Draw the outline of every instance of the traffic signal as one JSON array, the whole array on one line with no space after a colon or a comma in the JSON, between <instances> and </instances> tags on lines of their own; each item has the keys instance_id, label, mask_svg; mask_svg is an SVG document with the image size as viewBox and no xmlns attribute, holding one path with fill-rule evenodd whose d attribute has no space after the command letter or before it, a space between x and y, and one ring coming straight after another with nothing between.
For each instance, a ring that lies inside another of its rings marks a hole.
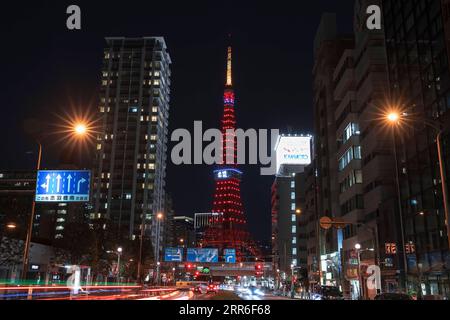
<instances>
[{"instance_id":1,"label":"traffic signal","mask_svg":"<svg viewBox=\"0 0 450 320\"><path fill-rule=\"evenodd\" d=\"M255 275L258 276L262 276L263 274L263 265L261 264L256 264L255 267Z\"/></svg>"}]
</instances>

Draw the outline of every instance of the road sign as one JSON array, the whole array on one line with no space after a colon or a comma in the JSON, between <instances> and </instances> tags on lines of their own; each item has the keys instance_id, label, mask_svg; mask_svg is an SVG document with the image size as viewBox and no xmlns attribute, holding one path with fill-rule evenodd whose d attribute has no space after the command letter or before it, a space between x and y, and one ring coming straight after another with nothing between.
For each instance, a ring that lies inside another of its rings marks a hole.
<instances>
[{"instance_id":1,"label":"road sign","mask_svg":"<svg viewBox=\"0 0 450 320\"><path fill-rule=\"evenodd\" d=\"M198 262L217 263L218 261L218 249L206 248L188 248L187 251L187 261L190 262Z\"/></svg>"},{"instance_id":2,"label":"road sign","mask_svg":"<svg viewBox=\"0 0 450 320\"><path fill-rule=\"evenodd\" d=\"M333 222L331 218L325 216L320 219L320 224L321 228L327 230L333 227Z\"/></svg>"},{"instance_id":3,"label":"road sign","mask_svg":"<svg viewBox=\"0 0 450 320\"><path fill-rule=\"evenodd\" d=\"M183 248L166 248L165 251L165 259L164 257L165 262L182 262L183 260Z\"/></svg>"},{"instance_id":4,"label":"road sign","mask_svg":"<svg viewBox=\"0 0 450 320\"><path fill-rule=\"evenodd\" d=\"M236 263L236 250L234 249L224 249L224 261L227 263Z\"/></svg>"},{"instance_id":5,"label":"road sign","mask_svg":"<svg viewBox=\"0 0 450 320\"><path fill-rule=\"evenodd\" d=\"M37 175L35 202L89 202L91 172L87 170L40 170Z\"/></svg>"},{"instance_id":6,"label":"road sign","mask_svg":"<svg viewBox=\"0 0 450 320\"><path fill-rule=\"evenodd\" d=\"M333 225L336 229L343 229L349 224L347 223L341 218L335 218L333 222L334 222Z\"/></svg>"}]
</instances>

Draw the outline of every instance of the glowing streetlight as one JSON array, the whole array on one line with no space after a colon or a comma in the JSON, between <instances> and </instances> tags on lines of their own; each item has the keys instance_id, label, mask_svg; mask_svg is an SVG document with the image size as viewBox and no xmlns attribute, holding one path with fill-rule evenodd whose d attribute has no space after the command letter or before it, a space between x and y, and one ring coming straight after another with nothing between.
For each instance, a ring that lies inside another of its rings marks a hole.
<instances>
[{"instance_id":1,"label":"glowing streetlight","mask_svg":"<svg viewBox=\"0 0 450 320\"><path fill-rule=\"evenodd\" d=\"M387 116L387 120L391 123L398 123L398 122L400 119L400 114L397 112L390 112Z\"/></svg>"},{"instance_id":2,"label":"glowing streetlight","mask_svg":"<svg viewBox=\"0 0 450 320\"><path fill-rule=\"evenodd\" d=\"M158 213L157 215L157 219L161 220L163 218L163 214L162 213Z\"/></svg>"},{"instance_id":3,"label":"glowing streetlight","mask_svg":"<svg viewBox=\"0 0 450 320\"><path fill-rule=\"evenodd\" d=\"M296 209L296 213L299 214L303 213L302 212L302 210L300 209Z\"/></svg>"},{"instance_id":4,"label":"glowing streetlight","mask_svg":"<svg viewBox=\"0 0 450 320\"><path fill-rule=\"evenodd\" d=\"M6 223L6 228L10 230L16 229L17 227L18 226L14 223L8 223L7 225Z\"/></svg>"},{"instance_id":5,"label":"glowing streetlight","mask_svg":"<svg viewBox=\"0 0 450 320\"><path fill-rule=\"evenodd\" d=\"M87 133L88 129L86 125L82 123L79 123L74 126L74 131L76 135L81 136L85 135Z\"/></svg>"},{"instance_id":6,"label":"glowing streetlight","mask_svg":"<svg viewBox=\"0 0 450 320\"><path fill-rule=\"evenodd\" d=\"M355 243L355 248L356 250L360 250L361 248L361 244L357 243L356 245Z\"/></svg>"}]
</instances>

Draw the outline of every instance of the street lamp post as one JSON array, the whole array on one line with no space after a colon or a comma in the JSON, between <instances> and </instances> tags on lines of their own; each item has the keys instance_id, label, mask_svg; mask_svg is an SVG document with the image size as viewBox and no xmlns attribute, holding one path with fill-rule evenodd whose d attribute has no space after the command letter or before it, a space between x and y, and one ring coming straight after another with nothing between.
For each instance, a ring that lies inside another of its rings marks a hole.
<instances>
[{"instance_id":1,"label":"street lamp post","mask_svg":"<svg viewBox=\"0 0 450 320\"><path fill-rule=\"evenodd\" d=\"M157 271L157 277L156 281L158 286L160 282L160 263L160 235L161 221L163 218L164 217L162 213L158 213L156 217L157 217L157 233L156 238L157 236L156 242L157 246L156 251Z\"/></svg>"},{"instance_id":2,"label":"street lamp post","mask_svg":"<svg viewBox=\"0 0 450 320\"><path fill-rule=\"evenodd\" d=\"M123 250L122 247L118 247L120 248L117 248L117 252L118 258L117 265L118 271L117 282L119 285L120 281L120 258Z\"/></svg>"},{"instance_id":3,"label":"street lamp post","mask_svg":"<svg viewBox=\"0 0 450 320\"><path fill-rule=\"evenodd\" d=\"M361 272L361 265L360 252L361 246L358 242L355 246L355 248L357 252L358 271L358 276L359 288L358 292L359 296L360 301L361 300L363 296L362 290L363 284Z\"/></svg>"},{"instance_id":4,"label":"street lamp post","mask_svg":"<svg viewBox=\"0 0 450 320\"><path fill-rule=\"evenodd\" d=\"M403 220L403 210L401 202L401 196L399 172L398 164L397 147L396 143L395 126L392 129L392 135L394 155L395 166L395 170L397 197L397 203L399 215L400 230L401 244L401 249L403 261L402 279L401 283L405 291L407 290L407 273L408 275L407 266L407 261L405 249L405 236ZM395 114L391 114L389 118L388 116L389 121L393 122L398 123L398 119Z\"/></svg>"},{"instance_id":5,"label":"street lamp post","mask_svg":"<svg viewBox=\"0 0 450 320\"><path fill-rule=\"evenodd\" d=\"M36 206L35 195L33 198L31 210L30 217L28 224L26 238L24 246L22 272L21 279L26 280L27 273L29 264L29 252L32 235L33 224L35 215ZM84 137L88 135L90 130L86 124L82 123L71 123L71 131L74 136L80 137ZM36 139L38 146L38 156L36 168L36 174L40 170L41 166L42 156L42 144L40 139Z\"/></svg>"}]
</instances>

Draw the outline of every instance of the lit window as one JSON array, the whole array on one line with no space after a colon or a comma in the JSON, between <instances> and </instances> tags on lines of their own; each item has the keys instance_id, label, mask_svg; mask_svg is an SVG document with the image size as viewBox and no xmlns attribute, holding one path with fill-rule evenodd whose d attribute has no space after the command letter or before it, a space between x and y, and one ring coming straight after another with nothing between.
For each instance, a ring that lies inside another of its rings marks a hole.
<instances>
[{"instance_id":1,"label":"lit window","mask_svg":"<svg viewBox=\"0 0 450 320\"><path fill-rule=\"evenodd\" d=\"M297 248L293 248L292 251L292 255L295 255L293 256L297 255Z\"/></svg>"},{"instance_id":2,"label":"lit window","mask_svg":"<svg viewBox=\"0 0 450 320\"><path fill-rule=\"evenodd\" d=\"M56 230L64 230L64 227L62 226L58 226L57 225Z\"/></svg>"},{"instance_id":3,"label":"lit window","mask_svg":"<svg viewBox=\"0 0 450 320\"><path fill-rule=\"evenodd\" d=\"M152 122L157 122L157 116L152 116L151 119Z\"/></svg>"},{"instance_id":4,"label":"lit window","mask_svg":"<svg viewBox=\"0 0 450 320\"><path fill-rule=\"evenodd\" d=\"M342 138L343 143L346 143L351 137L355 135L359 135L360 133L359 129L359 125L355 123L349 123L347 127L345 129Z\"/></svg>"},{"instance_id":5,"label":"lit window","mask_svg":"<svg viewBox=\"0 0 450 320\"><path fill-rule=\"evenodd\" d=\"M151 139L152 141L156 141L157 140L157 136L155 135L151 135Z\"/></svg>"},{"instance_id":6,"label":"lit window","mask_svg":"<svg viewBox=\"0 0 450 320\"><path fill-rule=\"evenodd\" d=\"M155 168L155 164L151 163L153 164L149 164L149 166L148 166L150 170L154 170Z\"/></svg>"},{"instance_id":7,"label":"lit window","mask_svg":"<svg viewBox=\"0 0 450 320\"><path fill-rule=\"evenodd\" d=\"M350 148L345 152L345 153L339 160L339 170L341 171L345 169L350 162L354 159L358 159L358 160L362 159L361 146L355 146Z\"/></svg>"},{"instance_id":8,"label":"lit window","mask_svg":"<svg viewBox=\"0 0 450 320\"><path fill-rule=\"evenodd\" d=\"M160 77L160 72L159 71L155 71L155 75L154 73L155 77Z\"/></svg>"},{"instance_id":9,"label":"lit window","mask_svg":"<svg viewBox=\"0 0 450 320\"><path fill-rule=\"evenodd\" d=\"M296 196L295 192L292 192L291 195L291 200L295 200Z\"/></svg>"},{"instance_id":10,"label":"lit window","mask_svg":"<svg viewBox=\"0 0 450 320\"><path fill-rule=\"evenodd\" d=\"M157 113L158 112L158 108L156 107L152 107L152 111L153 113Z\"/></svg>"},{"instance_id":11,"label":"lit window","mask_svg":"<svg viewBox=\"0 0 450 320\"><path fill-rule=\"evenodd\" d=\"M295 234L297 230L296 231L296 226L294 226L296 225L292 226L292 233L294 233Z\"/></svg>"},{"instance_id":12,"label":"lit window","mask_svg":"<svg viewBox=\"0 0 450 320\"><path fill-rule=\"evenodd\" d=\"M295 188L295 181L291 181L291 188Z\"/></svg>"},{"instance_id":13,"label":"lit window","mask_svg":"<svg viewBox=\"0 0 450 320\"><path fill-rule=\"evenodd\" d=\"M97 150L101 150L101 144L97 144Z\"/></svg>"},{"instance_id":14,"label":"lit window","mask_svg":"<svg viewBox=\"0 0 450 320\"><path fill-rule=\"evenodd\" d=\"M296 244L297 243L297 239L298 238L294 237L292 239L292 244Z\"/></svg>"},{"instance_id":15,"label":"lit window","mask_svg":"<svg viewBox=\"0 0 450 320\"><path fill-rule=\"evenodd\" d=\"M132 198L132 195L130 194L126 194L125 197L128 201L129 200Z\"/></svg>"},{"instance_id":16,"label":"lit window","mask_svg":"<svg viewBox=\"0 0 450 320\"><path fill-rule=\"evenodd\" d=\"M291 220L292 222L296 222L296 215L294 214L291 215Z\"/></svg>"},{"instance_id":17,"label":"lit window","mask_svg":"<svg viewBox=\"0 0 450 320\"><path fill-rule=\"evenodd\" d=\"M153 84L156 86L159 86L160 85L160 81L158 80L154 80Z\"/></svg>"},{"instance_id":18,"label":"lit window","mask_svg":"<svg viewBox=\"0 0 450 320\"><path fill-rule=\"evenodd\" d=\"M293 203L291 205L291 210L294 211L296 210L296 205L297 204Z\"/></svg>"}]
</instances>

